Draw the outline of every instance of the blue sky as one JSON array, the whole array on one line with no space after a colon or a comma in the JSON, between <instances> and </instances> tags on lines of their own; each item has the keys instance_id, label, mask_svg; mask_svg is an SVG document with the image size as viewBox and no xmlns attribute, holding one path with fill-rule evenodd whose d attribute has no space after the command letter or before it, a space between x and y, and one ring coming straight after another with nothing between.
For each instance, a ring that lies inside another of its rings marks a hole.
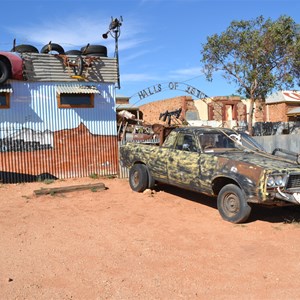
<instances>
[{"instance_id":1,"label":"blue sky","mask_svg":"<svg viewBox=\"0 0 300 300\"><path fill-rule=\"evenodd\" d=\"M2 12L1 21L0 50L11 50L14 38L18 44L30 44L36 46L39 50L50 41L62 45L65 50L79 49L87 43L105 45L108 49L108 56L113 57L114 53L114 39L110 37L104 41L102 34L107 31L112 17L116 18L123 17L119 42L120 75L121 89L117 89L117 94L130 97L130 104L140 105L153 101L187 94L181 91L166 89L147 98L140 100L137 92L161 83L166 84L170 82L181 82L195 87L209 96L223 96L236 94L236 86L228 83L220 76L215 76L212 82L207 82L201 70L200 51L208 36L215 34L219 34L227 28L232 20L246 20L253 19L260 15L274 20L283 14L291 17L300 24L300 0L110 0L106 1L96 0L1 0Z\"/></svg>"}]
</instances>

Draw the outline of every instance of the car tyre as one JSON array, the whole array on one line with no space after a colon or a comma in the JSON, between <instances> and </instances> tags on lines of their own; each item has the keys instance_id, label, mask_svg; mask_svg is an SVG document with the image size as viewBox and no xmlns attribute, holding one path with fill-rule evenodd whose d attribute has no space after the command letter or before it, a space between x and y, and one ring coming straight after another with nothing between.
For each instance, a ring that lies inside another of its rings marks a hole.
<instances>
[{"instance_id":1,"label":"car tyre","mask_svg":"<svg viewBox=\"0 0 300 300\"><path fill-rule=\"evenodd\" d=\"M64 53L67 55L82 55L82 52L79 50L69 50Z\"/></svg>"},{"instance_id":2,"label":"car tyre","mask_svg":"<svg viewBox=\"0 0 300 300\"><path fill-rule=\"evenodd\" d=\"M228 184L222 188L218 195L217 202L218 211L224 220L231 222L236 224L245 222L248 218L251 212L251 208L247 202L245 194L241 189L241 188L234 184Z\"/></svg>"},{"instance_id":3,"label":"car tyre","mask_svg":"<svg viewBox=\"0 0 300 300\"><path fill-rule=\"evenodd\" d=\"M132 190L138 192L142 192L147 189L148 185L148 174L146 166L142 164L136 164L132 166L129 172L129 183Z\"/></svg>"},{"instance_id":4,"label":"car tyre","mask_svg":"<svg viewBox=\"0 0 300 300\"><path fill-rule=\"evenodd\" d=\"M39 51L36 47L31 45L21 44L22 45L18 45L14 47L11 51L13 52L24 53L39 53Z\"/></svg>"},{"instance_id":5,"label":"car tyre","mask_svg":"<svg viewBox=\"0 0 300 300\"><path fill-rule=\"evenodd\" d=\"M92 54L87 54L86 57L107 57L107 54L103 53L96 53Z\"/></svg>"},{"instance_id":6,"label":"car tyre","mask_svg":"<svg viewBox=\"0 0 300 300\"><path fill-rule=\"evenodd\" d=\"M62 46L58 45L60 44L51 43L50 45L48 44L42 47L41 52L42 53L46 54L52 51L55 51L59 53L57 54L65 54L65 52Z\"/></svg>"},{"instance_id":7,"label":"car tyre","mask_svg":"<svg viewBox=\"0 0 300 300\"><path fill-rule=\"evenodd\" d=\"M107 57L107 47L100 45L89 45L85 47L82 47L81 50L83 55L96 56L100 56Z\"/></svg>"}]
</instances>

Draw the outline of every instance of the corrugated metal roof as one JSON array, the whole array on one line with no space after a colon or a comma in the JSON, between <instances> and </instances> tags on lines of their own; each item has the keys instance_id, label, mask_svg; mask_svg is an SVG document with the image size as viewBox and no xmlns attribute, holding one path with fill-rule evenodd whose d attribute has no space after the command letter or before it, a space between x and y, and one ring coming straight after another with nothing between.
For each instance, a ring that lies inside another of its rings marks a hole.
<instances>
[{"instance_id":1,"label":"corrugated metal roof","mask_svg":"<svg viewBox=\"0 0 300 300\"><path fill-rule=\"evenodd\" d=\"M5 85L0 85L0 92L3 93L12 93L13 91L13 90L10 84L3 84Z\"/></svg>"},{"instance_id":2,"label":"corrugated metal roof","mask_svg":"<svg viewBox=\"0 0 300 300\"><path fill-rule=\"evenodd\" d=\"M300 107L295 107L297 108L290 109L287 113L287 115L299 115L300 113Z\"/></svg>"},{"instance_id":3,"label":"corrugated metal roof","mask_svg":"<svg viewBox=\"0 0 300 300\"><path fill-rule=\"evenodd\" d=\"M95 86L81 85L57 85L56 89L58 94L64 93L69 94L100 94L100 91Z\"/></svg>"},{"instance_id":4,"label":"corrugated metal roof","mask_svg":"<svg viewBox=\"0 0 300 300\"><path fill-rule=\"evenodd\" d=\"M300 91L279 91L275 93L266 98L266 102L267 104L285 102L299 102L300 100Z\"/></svg>"},{"instance_id":5,"label":"corrugated metal roof","mask_svg":"<svg viewBox=\"0 0 300 300\"><path fill-rule=\"evenodd\" d=\"M130 104L117 104L116 107L117 110L139 110L139 107L138 106L134 106Z\"/></svg>"},{"instance_id":6,"label":"corrugated metal roof","mask_svg":"<svg viewBox=\"0 0 300 300\"><path fill-rule=\"evenodd\" d=\"M72 77L72 76L76 75L72 67L68 66L64 63L66 58L77 58L73 55L43 54L39 53L21 53L24 63L24 76L27 81L33 81L40 82L44 81L51 82L78 82L78 80L86 82L109 83L118 83L118 71L116 58L98 57L88 57L82 56L84 61L84 66L82 74L82 78L78 79Z\"/></svg>"}]
</instances>

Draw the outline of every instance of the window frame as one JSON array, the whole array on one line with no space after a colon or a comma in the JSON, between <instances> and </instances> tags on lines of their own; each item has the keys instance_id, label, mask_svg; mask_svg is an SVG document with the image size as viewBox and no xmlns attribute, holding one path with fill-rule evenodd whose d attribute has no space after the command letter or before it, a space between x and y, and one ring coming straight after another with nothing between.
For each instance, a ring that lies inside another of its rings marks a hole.
<instances>
[{"instance_id":1,"label":"window frame","mask_svg":"<svg viewBox=\"0 0 300 300\"><path fill-rule=\"evenodd\" d=\"M93 93L59 93L58 92L57 97L58 108L94 108L94 100L95 94ZM62 104L61 101L62 96L75 96L73 95L84 96L89 96L90 100L90 104Z\"/></svg>"},{"instance_id":2,"label":"window frame","mask_svg":"<svg viewBox=\"0 0 300 300\"><path fill-rule=\"evenodd\" d=\"M0 109L9 109L10 107L10 93L6 92L0 92L0 96L5 96L5 98L6 104L4 105L0 105Z\"/></svg>"},{"instance_id":3,"label":"window frame","mask_svg":"<svg viewBox=\"0 0 300 300\"><path fill-rule=\"evenodd\" d=\"M181 151L188 152L192 152L196 153L199 152L198 149L199 148L198 145L197 140L193 134L192 133L180 132L179 134L178 132L177 138L175 144L175 149ZM187 139L191 142L190 143L186 143L186 137L190 137ZM188 145L192 148L185 148L184 145Z\"/></svg>"}]
</instances>

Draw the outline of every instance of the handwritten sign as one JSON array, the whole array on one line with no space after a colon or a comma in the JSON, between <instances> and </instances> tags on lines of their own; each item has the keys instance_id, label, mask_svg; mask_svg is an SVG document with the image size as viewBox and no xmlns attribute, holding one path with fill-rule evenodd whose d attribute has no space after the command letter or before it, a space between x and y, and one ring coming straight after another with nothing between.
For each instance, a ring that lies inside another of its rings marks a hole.
<instances>
[{"instance_id":1,"label":"handwritten sign","mask_svg":"<svg viewBox=\"0 0 300 300\"><path fill-rule=\"evenodd\" d=\"M191 95L197 98L197 99L204 98L209 98L207 95L198 89L194 87L181 82L169 82L167 83L159 83L157 84L142 90L137 93L140 100L158 93L162 92L162 91L167 89L172 90L179 90Z\"/></svg>"}]
</instances>

